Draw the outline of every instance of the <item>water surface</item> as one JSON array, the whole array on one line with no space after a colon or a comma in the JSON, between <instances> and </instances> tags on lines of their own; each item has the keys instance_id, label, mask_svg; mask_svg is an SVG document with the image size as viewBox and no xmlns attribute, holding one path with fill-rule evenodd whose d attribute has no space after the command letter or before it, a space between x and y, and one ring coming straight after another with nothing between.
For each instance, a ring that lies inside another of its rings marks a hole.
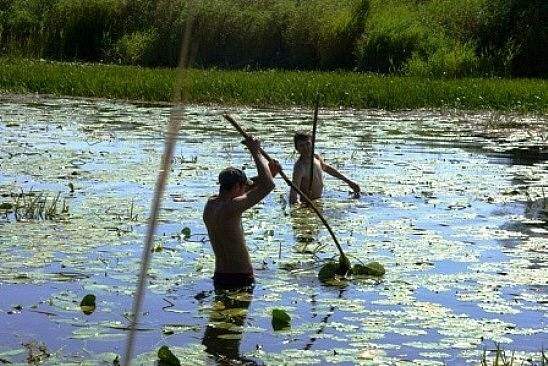
<instances>
[{"instance_id":1,"label":"water surface","mask_svg":"<svg viewBox=\"0 0 548 366\"><path fill-rule=\"evenodd\" d=\"M324 286L317 279L318 266L336 254L330 237L317 218L305 208L291 210L287 203L288 190L278 177L275 192L245 215L243 223L258 281L253 292L216 296L212 291L213 256L201 217L206 198L217 191L217 172L229 165L244 167L253 175L252 159L239 143L240 138L220 116L230 111L248 130L263 138L263 146L290 173L293 161L292 132L311 127L311 111L192 106L186 109L161 216L136 351L139 362L149 365L161 345L169 345L185 365L237 359L244 363L287 364L407 364L433 365L474 363L497 342L520 358L538 360L540 350L547 345L547 283L547 120L543 117L458 112L321 110L317 150L331 164L360 184L365 194L354 200L344 184L328 177L321 207L353 262L376 260L388 269L383 279L357 279L340 287ZM14 203L26 196L27 203L40 192L49 205L59 192L69 211L50 217L18 218L8 210L0 211L0 360L25 363L29 354L49 364L110 364L123 350L150 200L163 147L163 134L171 111L168 107L93 100L33 97L4 97L0 106L0 203ZM273 332L270 315L273 308L284 308L292 317L292 329ZM97 296L97 307L91 315L83 314L78 303L88 292ZM190 239L180 235L184 226L192 229Z\"/></svg>"}]
</instances>

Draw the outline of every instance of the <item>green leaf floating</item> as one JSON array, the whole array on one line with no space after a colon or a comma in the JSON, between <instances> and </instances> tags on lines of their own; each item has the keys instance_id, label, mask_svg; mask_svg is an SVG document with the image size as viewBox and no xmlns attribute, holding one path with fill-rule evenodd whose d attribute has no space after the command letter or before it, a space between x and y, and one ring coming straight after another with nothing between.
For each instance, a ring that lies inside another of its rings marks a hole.
<instances>
[{"instance_id":1,"label":"green leaf floating","mask_svg":"<svg viewBox=\"0 0 548 366\"><path fill-rule=\"evenodd\" d=\"M324 283L336 277L335 276L339 270L339 265L337 262L331 261L323 265L320 270L318 274L318 277L320 281Z\"/></svg>"},{"instance_id":2,"label":"green leaf floating","mask_svg":"<svg viewBox=\"0 0 548 366\"><path fill-rule=\"evenodd\" d=\"M290 326L291 318L287 312L281 309L273 309L272 312L272 324L273 328L275 331L283 329L291 327Z\"/></svg>"},{"instance_id":3,"label":"green leaf floating","mask_svg":"<svg viewBox=\"0 0 548 366\"><path fill-rule=\"evenodd\" d=\"M386 273L385 269L383 265L377 262L370 262L365 265L357 264L355 264L352 268L352 274L355 275L363 275L374 276L378 277L382 276Z\"/></svg>"},{"instance_id":4,"label":"green leaf floating","mask_svg":"<svg viewBox=\"0 0 548 366\"><path fill-rule=\"evenodd\" d=\"M13 204L12 204L8 202L5 202L0 204L0 209L5 210L11 210L13 208Z\"/></svg>"},{"instance_id":5,"label":"green leaf floating","mask_svg":"<svg viewBox=\"0 0 548 366\"><path fill-rule=\"evenodd\" d=\"M182 233L184 239L188 239L191 235L191 229L188 227L184 227L181 232L181 235Z\"/></svg>"},{"instance_id":6,"label":"green leaf floating","mask_svg":"<svg viewBox=\"0 0 548 366\"><path fill-rule=\"evenodd\" d=\"M164 345L158 350L159 365L162 366L181 366L181 364L178 358L170 351L168 347Z\"/></svg>"},{"instance_id":7,"label":"green leaf floating","mask_svg":"<svg viewBox=\"0 0 548 366\"><path fill-rule=\"evenodd\" d=\"M91 294L86 294L82 300L81 299L80 307L82 311L85 315L89 315L93 313L96 307L96 302L95 304L96 299L95 295Z\"/></svg>"}]
</instances>

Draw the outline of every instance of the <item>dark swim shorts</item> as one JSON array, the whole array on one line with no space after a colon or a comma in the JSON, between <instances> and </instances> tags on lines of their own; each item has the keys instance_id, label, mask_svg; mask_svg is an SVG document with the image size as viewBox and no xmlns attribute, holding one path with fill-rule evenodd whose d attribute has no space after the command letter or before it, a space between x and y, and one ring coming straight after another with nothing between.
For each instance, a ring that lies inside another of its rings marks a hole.
<instances>
[{"instance_id":1,"label":"dark swim shorts","mask_svg":"<svg viewBox=\"0 0 548 366\"><path fill-rule=\"evenodd\" d=\"M253 274L247 273L222 273L216 272L213 277L214 285L215 288L226 289L232 289L245 287L252 286L255 282Z\"/></svg>"}]
</instances>

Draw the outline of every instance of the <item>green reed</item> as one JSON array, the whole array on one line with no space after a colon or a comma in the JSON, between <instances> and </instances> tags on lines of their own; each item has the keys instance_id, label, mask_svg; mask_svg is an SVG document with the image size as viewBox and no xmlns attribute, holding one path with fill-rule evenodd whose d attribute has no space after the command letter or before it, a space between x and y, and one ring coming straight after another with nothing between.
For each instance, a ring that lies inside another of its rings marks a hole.
<instances>
[{"instance_id":1,"label":"green reed","mask_svg":"<svg viewBox=\"0 0 548 366\"><path fill-rule=\"evenodd\" d=\"M184 81L190 103L267 106L313 106L317 92L321 94L321 102L324 107L403 109L430 108L480 110L486 109L544 113L548 103L546 80L536 79L463 78L457 79L438 79L404 76L382 76L375 74L344 72L256 71L256 72L190 69L186 73ZM81 64L0 59L0 90L18 93L43 93L61 95L167 102L171 100L176 70L93 64Z\"/></svg>"}]
</instances>

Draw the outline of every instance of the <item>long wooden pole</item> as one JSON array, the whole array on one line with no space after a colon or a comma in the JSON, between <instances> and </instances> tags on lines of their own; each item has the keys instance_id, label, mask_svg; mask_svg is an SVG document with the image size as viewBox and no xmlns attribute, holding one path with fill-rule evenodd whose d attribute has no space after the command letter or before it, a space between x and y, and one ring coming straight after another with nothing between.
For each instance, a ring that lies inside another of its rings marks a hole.
<instances>
[{"instance_id":1,"label":"long wooden pole","mask_svg":"<svg viewBox=\"0 0 548 366\"><path fill-rule=\"evenodd\" d=\"M344 263L347 263L347 258L341 246L332 229L329 224L321 213L310 199L297 187L293 183L281 169L280 170L279 174L288 185L292 188L296 190L318 216L330 234L341 256L345 259ZM233 118L227 114L223 114L224 118L245 138L249 138L249 136ZM261 154L269 161L273 159L261 148L260 149ZM343 263L341 260L340 263Z\"/></svg>"},{"instance_id":2,"label":"long wooden pole","mask_svg":"<svg viewBox=\"0 0 548 366\"><path fill-rule=\"evenodd\" d=\"M314 175L313 174L314 170L315 148L315 144L317 128L318 117L319 103L319 93L316 97L314 114L313 121L313 130L311 140L311 154L309 182L308 192L311 192L313 184Z\"/></svg>"}]
</instances>

